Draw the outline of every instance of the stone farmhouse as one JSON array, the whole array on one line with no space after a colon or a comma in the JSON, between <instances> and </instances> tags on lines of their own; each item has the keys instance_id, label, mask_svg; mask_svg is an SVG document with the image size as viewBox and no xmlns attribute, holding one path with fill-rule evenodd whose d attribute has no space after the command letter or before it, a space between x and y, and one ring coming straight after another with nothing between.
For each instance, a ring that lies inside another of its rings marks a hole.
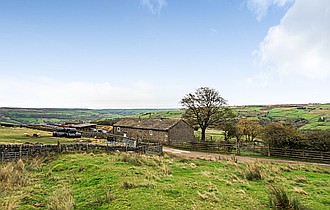
<instances>
[{"instance_id":1,"label":"stone farmhouse","mask_svg":"<svg viewBox=\"0 0 330 210\"><path fill-rule=\"evenodd\" d=\"M154 142L159 142L166 145L173 145L184 142L190 142L194 140L194 131L192 127L185 121L181 119L164 119L128 118L124 118L119 121L113 125L113 134L135 139L140 140Z\"/></svg>"}]
</instances>

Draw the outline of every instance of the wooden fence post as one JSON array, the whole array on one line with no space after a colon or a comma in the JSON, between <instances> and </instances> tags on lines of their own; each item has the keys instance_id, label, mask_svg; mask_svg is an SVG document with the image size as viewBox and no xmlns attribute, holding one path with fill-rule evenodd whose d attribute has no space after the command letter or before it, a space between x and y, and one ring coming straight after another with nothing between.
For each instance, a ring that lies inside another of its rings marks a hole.
<instances>
[{"instance_id":1,"label":"wooden fence post","mask_svg":"<svg viewBox=\"0 0 330 210\"><path fill-rule=\"evenodd\" d=\"M57 141L58 151L59 154L61 151L61 146L59 141Z\"/></svg>"},{"instance_id":2,"label":"wooden fence post","mask_svg":"<svg viewBox=\"0 0 330 210\"><path fill-rule=\"evenodd\" d=\"M321 160L323 163L323 152L321 150Z\"/></svg>"},{"instance_id":3,"label":"wooden fence post","mask_svg":"<svg viewBox=\"0 0 330 210\"><path fill-rule=\"evenodd\" d=\"M22 157L22 145L20 145L20 147L19 154L21 160Z\"/></svg>"}]
</instances>

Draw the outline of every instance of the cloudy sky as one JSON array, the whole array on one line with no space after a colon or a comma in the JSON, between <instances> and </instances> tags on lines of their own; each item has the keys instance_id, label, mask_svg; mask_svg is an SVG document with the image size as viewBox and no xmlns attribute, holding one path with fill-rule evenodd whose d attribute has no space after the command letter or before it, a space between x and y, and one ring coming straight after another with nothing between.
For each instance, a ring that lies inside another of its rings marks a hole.
<instances>
[{"instance_id":1,"label":"cloudy sky","mask_svg":"<svg viewBox=\"0 0 330 210\"><path fill-rule=\"evenodd\" d=\"M107 0L0 0L0 107L52 107L75 108L169 108L180 107L179 102L184 95L202 86L207 86L218 90L231 105L296 103L330 103L330 0L154 0L131 0L127 1Z\"/></svg>"}]
</instances>

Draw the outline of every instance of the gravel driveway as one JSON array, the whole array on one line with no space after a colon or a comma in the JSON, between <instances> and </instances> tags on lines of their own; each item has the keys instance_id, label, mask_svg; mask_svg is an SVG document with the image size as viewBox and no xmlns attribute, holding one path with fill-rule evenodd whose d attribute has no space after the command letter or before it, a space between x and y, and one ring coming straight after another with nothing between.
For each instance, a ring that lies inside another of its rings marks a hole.
<instances>
[{"instance_id":1,"label":"gravel driveway","mask_svg":"<svg viewBox=\"0 0 330 210\"><path fill-rule=\"evenodd\" d=\"M308 165L321 166L330 167L330 164L320 163L314 163L298 161L285 160L266 158L261 158L241 156L230 155L211 153L203 152L189 151L171 148L167 147L163 147L163 150L165 153L180 157L191 158L199 159L216 160L222 159L231 160L236 159L238 163L239 162L267 162L271 163L288 164L299 164Z\"/></svg>"}]
</instances>

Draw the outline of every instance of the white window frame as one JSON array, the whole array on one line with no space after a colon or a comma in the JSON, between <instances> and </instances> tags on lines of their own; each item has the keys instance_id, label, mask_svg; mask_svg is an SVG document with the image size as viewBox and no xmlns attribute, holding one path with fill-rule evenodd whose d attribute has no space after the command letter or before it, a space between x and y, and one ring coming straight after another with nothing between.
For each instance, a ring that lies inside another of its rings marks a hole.
<instances>
[{"instance_id":1,"label":"white window frame","mask_svg":"<svg viewBox=\"0 0 330 210\"><path fill-rule=\"evenodd\" d=\"M117 127L117 132L121 132L120 127Z\"/></svg>"},{"instance_id":2,"label":"white window frame","mask_svg":"<svg viewBox=\"0 0 330 210\"><path fill-rule=\"evenodd\" d=\"M149 135L153 135L153 131L151 130L149 130Z\"/></svg>"}]
</instances>

